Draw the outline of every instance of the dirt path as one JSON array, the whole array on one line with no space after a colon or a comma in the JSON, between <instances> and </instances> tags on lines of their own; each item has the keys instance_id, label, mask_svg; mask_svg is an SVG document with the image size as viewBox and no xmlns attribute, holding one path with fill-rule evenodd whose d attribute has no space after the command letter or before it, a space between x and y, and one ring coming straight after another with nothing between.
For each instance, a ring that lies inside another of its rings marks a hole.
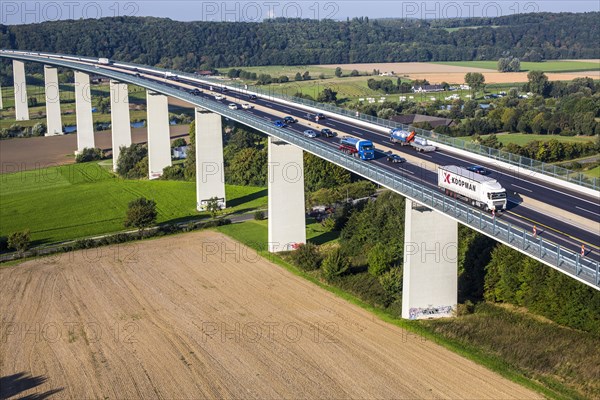
<instances>
[{"instance_id":1,"label":"dirt path","mask_svg":"<svg viewBox=\"0 0 600 400\"><path fill-rule=\"evenodd\" d=\"M2 320L0 347L0 375L3 380L1 397L57 392L53 398L329 398L424 398L531 399L539 396L431 342L421 339L380 321L365 311L266 261L225 236L205 231L122 246L118 250L105 248L27 262L18 266L0 269L0 313Z\"/></svg>"}]
</instances>

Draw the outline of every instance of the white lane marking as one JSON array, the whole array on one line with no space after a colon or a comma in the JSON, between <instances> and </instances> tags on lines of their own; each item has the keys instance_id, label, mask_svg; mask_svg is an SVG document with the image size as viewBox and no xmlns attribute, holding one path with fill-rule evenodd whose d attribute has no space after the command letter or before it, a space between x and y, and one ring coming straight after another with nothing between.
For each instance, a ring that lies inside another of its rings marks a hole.
<instances>
[{"instance_id":1,"label":"white lane marking","mask_svg":"<svg viewBox=\"0 0 600 400\"><path fill-rule=\"evenodd\" d=\"M398 167L398 169L408 173L412 175L414 175L414 172L404 169L406 168Z\"/></svg>"},{"instance_id":2,"label":"white lane marking","mask_svg":"<svg viewBox=\"0 0 600 400\"><path fill-rule=\"evenodd\" d=\"M432 157L431 155L424 154L422 153L418 155L429 158L433 158Z\"/></svg>"},{"instance_id":3,"label":"white lane marking","mask_svg":"<svg viewBox=\"0 0 600 400\"><path fill-rule=\"evenodd\" d=\"M284 108L283 107L283 111L288 112L286 113L291 113L291 110Z\"/></svg>"},{"instance_id":4,"label":"white lane marking","mask_svg":"<svg viewBox=\"0 0 600 400\"><path fill-rule=\"evenodd\" d=\"M599 216L600 216L600 214L586 209L576 206L577 209L588 212L589 213Z\"/></svg>"},{"instance_id":5,"label":"white lane marking","mask_svg":"<svg viewBox=\"0 0 600 400\"><path fill-rule=\"evenodd\" d=\"M361 136L365 135L362 133L354 130L350 132L352 132L353 133Z\"/></svg>"},{"instance_id":6,"label":"white lane marking","mask_svg":"<svg viewBox=\"0 0 600 400\"><path fill-rule=\"evenodd\" d=\"M511 185L520 189L531 193L532 192L533 192L532 190L519 186L520 185L511 184Z\"/></svg>"}]
</instances>

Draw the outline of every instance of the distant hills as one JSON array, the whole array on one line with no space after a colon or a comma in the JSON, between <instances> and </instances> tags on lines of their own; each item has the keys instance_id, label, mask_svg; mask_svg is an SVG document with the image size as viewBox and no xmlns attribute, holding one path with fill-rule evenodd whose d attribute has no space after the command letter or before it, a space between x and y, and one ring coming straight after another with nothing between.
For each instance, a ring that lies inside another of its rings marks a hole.
<instances>
[{"instance_id":1,"label":"distant hills","mask_svg":"<svg viewBox=\"0 0 600 400\"><path fill-rule=\"evenodd\" d=\"M438 20L417 20L356 18L345 21L298 19L276 19L258 23L232 22L180 22L167 19L148 17L125 17L47 22L39 24L0 26L0 48L6 48L68 53L111 58L184 70L193 70L234 66L323 64L418 61L451 61L494 60L510 54L525 60L588 58L600 58L600 12L590 13L552 13L520 14L495 18L481 18Z\"/></svg>"}]
</instances>

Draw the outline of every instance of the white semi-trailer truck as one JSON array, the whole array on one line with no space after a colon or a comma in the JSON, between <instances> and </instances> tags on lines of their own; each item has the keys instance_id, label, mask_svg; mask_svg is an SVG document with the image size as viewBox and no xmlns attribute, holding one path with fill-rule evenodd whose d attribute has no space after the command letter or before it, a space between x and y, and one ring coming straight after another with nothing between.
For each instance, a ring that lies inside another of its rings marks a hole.
<instances>
[{"instance_id":1,"label":"white semi-trailer truck","mask_svg":"<svg viewBox=\"0 0 600 400\"><path fill-rule=\"evenodd\" d=\"M468 170L462 167L452 165L450 166L438 166L438 185L445 190L446 194L451 196L456 197L473 205L488 210L493 210L497 211L506 209L507 201L506 191L497 180Z\"/></svg>"}]
</instances>

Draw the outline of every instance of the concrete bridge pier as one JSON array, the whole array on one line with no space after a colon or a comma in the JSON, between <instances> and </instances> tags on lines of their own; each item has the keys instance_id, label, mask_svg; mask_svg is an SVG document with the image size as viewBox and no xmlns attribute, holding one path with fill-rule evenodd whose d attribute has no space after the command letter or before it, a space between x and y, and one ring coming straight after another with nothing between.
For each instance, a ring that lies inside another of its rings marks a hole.
<instances>
[{"instance_id":1,"label":"concrete bridge pier","mask_svg":"<svg viewBox=\"0 0 600 400\"><path fill-rule=\"evenodd\" d=\"M303 155L303 151L299 148L269 136L268 141L268 250L272 253L291 250L298 244L306 243L305 197L304 190Z\"/></svg>"},{"instance_id":2,"label":"concrete bridge pier","mask_svg":"<svg viewBox=\"0 0 600 400\"><path fill-rule=\"evenodd\" d=\"M60 99L60 93L57 68L45 65L44 67L45 87L46 116L47 124L47 130L45 136L63 135Z\"/></svg>"},{"instance_id":3,"label":"concrete bridge pier","mask_svg":"<svg viewBox=\"0 0 600 400\"><path fill-rule=\"evenodd\" d=\"M110 82L111 121L112 143L113 170L117 171L117 163L120 152L120 147L128 147L132 144L130 117L128 94L128 85L112 80Z\"/></svg>"},{"instance_id":4,"label":"concrete bridge pier","mask_svg":"<svg viewBox=\"0 0 600 400\"><path fill-rule=\"evenodd\" d=\"M220 208L225 208L226 202L224 175L223 147L222 132L222 123L220 115L200 108L195 108L195 144L196 166L196 180L197 210L202 211L206 210L207 201L214 197L218 197Z\"/></svg>"},{"instance_id":5,"label":"concrete bridge pier","mask_svg":"<svg viewBox=\"0 0 600 400\"><path fill-rule=\"evenodd\" d=\"M80 153L86 148L94 148L95 146L94 130L92 112L92 104L90 83L90 79L88 74L74 70L76 111L77 139L77 149L76 153Z\"/></svg>"},{"instance_id":6,"label":"concrete bridge pier","mask_svg":"<svg viewBox=\"0 0 600 400\"><path fill-rule=\"evenodd\" d=\"M26 80L24 62L13 60L14 95L15 99L15 120L20 121L29 120L28 98L27 93Z\"/></svg>"},{"instance_id":7,"label":"concrete bridge pier","mask_svg":"<svg viewBox=\"0 0 600 400\"><path fill-rule=\"evenodd\" d=\"M171 158L170 128L169 123L168 104L168 100L167 96L151 91L147 91L147 121L148 143L149 175L149 179L156 179L162 176L164 168L172 165Z\"/></svg>"},{"instance_id":8,"label":"concrete bridge pier","mask_svg":"<svg viewBox=\"0 0 600 400\"><path fill-rule=\"evenodd\" d=\"M4 108L3 105L3 103L2 88L0 84L0 110Z\"/></svg>"},{"instance_id":9,"label":"concrete bridge pier","mask_svg":"<svg viewBox=\"0 0 600 400\"><path fill-rule=\"evenodd\" d=\"M405 220L404 264L403 271L402 317L406 319L422 319L452 316L457 304L457 255L458 223L455 221L413 201L406 199Z\"/></svg>"}]
</instances>

